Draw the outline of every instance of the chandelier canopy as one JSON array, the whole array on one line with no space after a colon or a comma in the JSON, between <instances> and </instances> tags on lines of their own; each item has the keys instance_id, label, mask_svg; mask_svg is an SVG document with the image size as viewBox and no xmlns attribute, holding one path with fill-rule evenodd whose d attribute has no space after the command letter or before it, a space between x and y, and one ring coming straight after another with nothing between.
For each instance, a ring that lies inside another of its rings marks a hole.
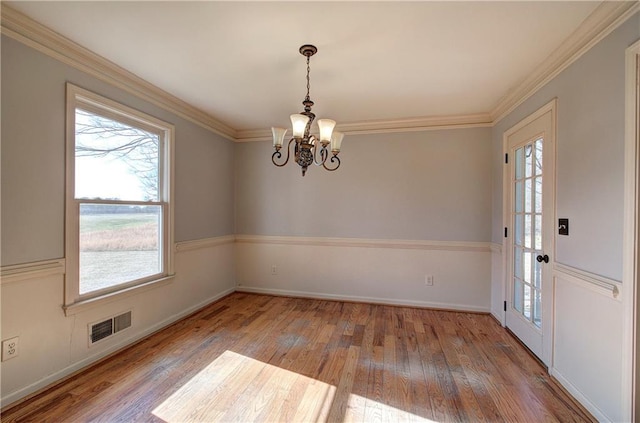
<instances>
[{"instance_id":1,"label":"chandelier canopy","mask_svg":"<svg viewBox=\"0 0 640 423\"><path fill-rule=\"evenodd\" d=\"M302 45L299 50L302 55L306 57L307 67L306 79L307 83L306 97L302 103L304 107L304 111L290 116L292 127L292 136L287 145L286 159L282 161L282 148L287 129L272 127L274 152L272 156L272 162L280 168L288 163L293 145L293 152L296 163L301 167L303 177L309 165L313 164L324 167L326 170L333 171L339 167L341 162L338 156L344 134L333 130L336 124L335 120L327 119L318 119L319 137L310 133L312 124L317 116L310 110L315 103L310 99L310 58L318 51L314 45ZM330 144L332 156L329 160L329 153L327 148Z\"/></svg>"}]
</instances>

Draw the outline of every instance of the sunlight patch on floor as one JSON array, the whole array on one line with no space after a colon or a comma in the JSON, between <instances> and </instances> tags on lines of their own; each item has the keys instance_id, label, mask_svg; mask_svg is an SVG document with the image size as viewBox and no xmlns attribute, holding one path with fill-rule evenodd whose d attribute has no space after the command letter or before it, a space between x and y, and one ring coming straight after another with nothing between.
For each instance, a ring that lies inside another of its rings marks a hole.
<instances>
[{"instance_id":1,"label":"sunlight patch on floor","mask_svg":"<svg viewBox=\"0 0 640 423\"><path fill-rule=\"evenodd\" d=\"M155 416L169 423L178 422L226 421L325 421L332 403L336 387L230 351L226 351L152 411Z\"/></svg>"},{"instance_id":2,"label":"sunlight patch on floor","mask_svg":"<svg viewBox=\"0 0 640 423\"><path fill-rule=\"evenodd\" d=\"M350 393L346 402L336 398L336 387L331 385L230 351L226 351L181 387L161 404L153 410L153 415L168 423L207 422L217 421L268 422L326 422L330 416L340 418L345 421L409 421L421 423L436 423L405 411ZM332 407L343 407L342 411Z\"/></svg>"}]
</instances>

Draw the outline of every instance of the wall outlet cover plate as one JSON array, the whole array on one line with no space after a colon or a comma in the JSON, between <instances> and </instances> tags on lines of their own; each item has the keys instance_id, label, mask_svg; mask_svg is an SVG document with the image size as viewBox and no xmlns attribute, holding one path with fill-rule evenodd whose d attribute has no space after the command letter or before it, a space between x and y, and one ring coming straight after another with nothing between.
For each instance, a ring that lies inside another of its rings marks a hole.
<instances>
[{"instance_id":1,"label":"wall outlet cover plate","mask_svg":"<svg viewBox=\"0 0 640 423\"><path fill-rule=\"evenodd\" d=\"M19 348L18 350L19 342L19 337L14 337L9 339L2 341L2 355L1 359L3 362L10 359L18 356Z\"/></svg>"}]
</instances>

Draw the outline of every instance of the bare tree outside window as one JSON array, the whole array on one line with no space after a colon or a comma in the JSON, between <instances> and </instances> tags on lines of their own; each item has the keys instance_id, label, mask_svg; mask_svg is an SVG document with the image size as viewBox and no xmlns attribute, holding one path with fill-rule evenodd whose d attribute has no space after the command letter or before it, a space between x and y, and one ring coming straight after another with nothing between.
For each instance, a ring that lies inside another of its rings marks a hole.
<instances>
[{"instance_id":1,"label":"bare tree outside window","mask_svg":"<svg viewBox=\"0 0 640 423\"><path fill-rule=\"evenodd\" d=\"M114 159L121 160L129 166L129 170L138 180L144 193L144 201L156 201L158 197L158 182L159 140L158 136L145 130L124 124L77 108L76 113L76 145L75 149L76 157L88 157Z\"/></svg>"}]
</instances>

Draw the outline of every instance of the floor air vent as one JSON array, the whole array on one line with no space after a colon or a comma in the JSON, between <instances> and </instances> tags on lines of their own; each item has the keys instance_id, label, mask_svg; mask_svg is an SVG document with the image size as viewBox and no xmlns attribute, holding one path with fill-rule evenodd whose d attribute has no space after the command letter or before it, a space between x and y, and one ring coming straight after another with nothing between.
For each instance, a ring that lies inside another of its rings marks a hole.
<instances>
[{"instance_id":1,"label":"floor air vent","mask_svg":"<svg viewBox=\"0 0 640 423\"><path fill-rule=\"evenodd\" d=\"M131 326L131 311L119 315L101 322L90 325L90 331L89 335L91 344L95 343L114 334Z\"/></svg>"},{"instance_id":2,"label":"floor air vent","mask_svg":"<svg viewBox=\"0 0 640 423\"><path fill-rule=\"evenodd\" d=\"M113 318L114 324L114 333L116 333L131 326L131 312L128 312L117 316Z\"/></svg>"}]
</instances>

